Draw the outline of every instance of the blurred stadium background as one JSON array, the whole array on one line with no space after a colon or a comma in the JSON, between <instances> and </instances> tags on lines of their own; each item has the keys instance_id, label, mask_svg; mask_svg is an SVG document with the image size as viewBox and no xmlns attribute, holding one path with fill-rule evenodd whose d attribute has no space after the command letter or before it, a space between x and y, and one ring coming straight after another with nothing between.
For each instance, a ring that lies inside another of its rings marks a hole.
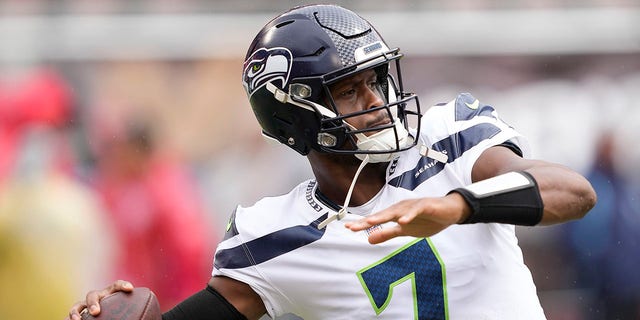
<instances>
[{"instance_id":1,"label":"blurred stadium background","mask_svg":"<svg viewBox=\"0 0 640 320\"><path fill-rule=\"evenodd\" d=\"M128 244L119 242L114 235L148 231L144 240L154 244L148 224L154 224L154 210L174 212L160 217L181 231L170 237L184 246L154 248L167 253L201 250L209 269L215 243L235 205L248 205L263 196L280 194L312 175L305 160L284 147L267 145L262 139L239 81L245 50L257 31L275 14L306 1L195 0L125 1L0 0L0 284L0 319L63 318L70 304L91 288L102 287L115 278L137 273L137 285L162 286L168 304L183 297L190 288L174 289L183 277L176 270L187 272L188 267L172 266L153 279L142 271L123 270L114 261L124 261L150 247L136 246L143 238L130 237ZM459 92L468 92L497 108L501 116L529 138L535 156L561 163L588 175L601 197L596 209L586 219L558 227L518 228L526 261L531 267L548 319L640 319L640 147L640 2L633 0L500 0L404 1L354 0L334 2L359 12L376 26L390 45L400 47L406 55L403 67L406 86L419 94L423 107L452 99ZM157 256L135 262L144 270L157 269L169 260ZM150 216L138 219L126 215L131 209ZM103 182L116 174L128 183ZM138 204L137 192L146 192L146 202ZM164 208L149 209L170 198ZM117 201L118 195L126 194L130 201ZM208 269L197 274L206 282ZM154 166L156 158L170 166ZM185 205L196 201L201 208ZM146 183L135 180L144 175Z\"/></svg>"}]
</instances>

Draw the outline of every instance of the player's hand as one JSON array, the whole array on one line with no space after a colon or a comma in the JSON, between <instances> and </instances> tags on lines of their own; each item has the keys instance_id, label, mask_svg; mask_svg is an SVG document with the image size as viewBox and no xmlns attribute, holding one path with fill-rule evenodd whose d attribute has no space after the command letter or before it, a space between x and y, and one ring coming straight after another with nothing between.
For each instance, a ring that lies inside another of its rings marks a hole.
<instances>
[{"instance_id":1,"label":"player's hand","mask_svg":"<svg viewBox=\"0 0 640 320\"><path fill-rule=\"evenodd\" d=\"M102 290L94 290L87 293L85 300L79 301L73 305L69 312L68 317L64 320L81 320L81 312L89 312L91 315L96 316L100 313L100 308L99 301L103 298L118 291L131 292L134 287L130 282L122 280L118 280Z\"/></svg>"},{"instance_id":2,"label":"player's hand","mask_svg":"<svg viewBox=\"0 0 640 320\"><path fill-rule=\"evenodd\" d=\"M470 214L471 209L460 195L456 193L452 193L444 197L434 198L424 198L404 200L393 205L388 208L374 214L368 216L357 221L345 223L345 227L353 231L360 231L389 222L396 222L396 224L388 224L370 234L368 240L372 244L377 244L399 236L428 237L434 235L452 225L464 220Z\"/></svg>"}]
</instances>

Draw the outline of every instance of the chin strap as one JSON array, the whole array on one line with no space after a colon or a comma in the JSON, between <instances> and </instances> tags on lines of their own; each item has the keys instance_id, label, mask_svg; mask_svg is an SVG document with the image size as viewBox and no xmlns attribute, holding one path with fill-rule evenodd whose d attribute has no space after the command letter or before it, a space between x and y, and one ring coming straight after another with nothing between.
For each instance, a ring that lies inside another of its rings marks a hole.
<instances>
[{"instance_id":1,"label":"chin strap","mask_svg":"<svg viewBox=\"0 0 640 320\"><path fill-rule=\"evenodd\" d=\"M329 216L318 225L317 229L322 229L326 227L329 223L333 221L342 219L346 215L347 211L347 207L350 201L352 193L358 177L365 165L369 163L369 155L366 155L363 160L356 172L354 178L353 178L345 200L344 204L340 210L335 214Z\"/></svg>"}]
</instances>

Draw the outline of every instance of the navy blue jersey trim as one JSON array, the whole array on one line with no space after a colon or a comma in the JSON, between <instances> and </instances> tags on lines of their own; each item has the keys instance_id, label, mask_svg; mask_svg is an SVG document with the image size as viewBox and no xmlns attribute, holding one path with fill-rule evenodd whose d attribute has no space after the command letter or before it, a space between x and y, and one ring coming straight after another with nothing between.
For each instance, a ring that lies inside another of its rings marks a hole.
<instances>
[{"instance_id":1,"label":"navy blue jersey trim","mask_svg":"<svg viewBox=\"0 0 640 320\"><path fill-rule=\"evenodd\" d=\"M324 234L326 228L319 230L317 227L320 222L327 218L328 213L326 213L308 225L303 225L295 226L280 230L255 239L232 248L221 250L215 255L214 264L216 268L237 269L259 264L306 245L314 242L320 239Z\"/></svg>"},{"instance_id":2,"label":"navy blue jersey trim","mask_svg":"<svg viewBox=\"0 0 640 320\"><path fill-rule=\"evenodd\" d=\"M481 123L454 134L433 144L430 148L444 153L448 154L448 159L447 163L451 163L460 157L464 153L484 140L489 139L499 133L501 129L493 124L485 123ZM422 157L414 169L409 170L390 180L389 184L393 186L413 190L419 185L444 169L445 164L427 157Z\"/></svg>"}]
</instances>

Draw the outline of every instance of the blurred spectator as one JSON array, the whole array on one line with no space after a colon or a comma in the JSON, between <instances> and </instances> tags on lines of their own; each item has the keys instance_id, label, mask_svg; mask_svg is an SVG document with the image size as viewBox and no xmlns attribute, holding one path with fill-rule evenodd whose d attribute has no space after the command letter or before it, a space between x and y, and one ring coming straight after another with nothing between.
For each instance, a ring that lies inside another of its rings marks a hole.
<instances>
[{"instance_id":1,"label":"blurred spectator","mask_svg":"<svg viewBox=\"0 0 640 320\"><path fill-rule=\"evenodd\" d=\"M125 121L120 129L102 127L107 132L102 132L98 143L95 185L108 211L109 218L115 225L115 235L119 242L119 251L115 260L116 278L129 279L137 286L150 287L157 295L163 309L168 309L191 294L205 287L210 275L213 256L213 241L217 239L204 213L203 202L198 193L195 183L176 155L166 153L158 146L150 127L143 122Z\"/></svg>"},{"instance_id":2,"label":"blurred spectator","mask_svg":"<svg viewBox=\"0 0 640 320\"><path fill-rule=\"evenodd\" d=\"M55 71L47 69L40 69L29 73L21 78L17 77L11 81L6 79L0 83L0 185L7 177L13 168L17 154L20 150L21 140L26 132L35 125L50 126L59 126L70 119L72 107L71 102L71 95L66 83Z\"/></svg>"},{"instance_id":3,"label":"blurred spectator","mask_svg":"<svg viewBox=\"0 0 640 320\"><path fill-rule=\"evenodd\" d=\"M576 288L585 290L582 319L640 319L640 245L640 208L637 201L640 194L637 185L623 176L615 165L614 157L616 153L614 135L606 133L601 138L597 146L595 162L587 176L598 194L598 203L583 220L566 225L569 248L572 253L576 271Z\"/></svg>"},{"instance_id":4,"label":"blurred spectator","mask_svg":"<svg viewBox=\"0 0 640 320\"><path fill-rule=\"evenodd\" d=\"M64 315L67 311L66 304L88 289L105 282L110 271L110 229L92 192L72 176L74 159L69 137L72 108L72 100L65 82L51 70L32 72L23 80L0 86L0 284L0 319L47 319L54 315Z\"/></svg>"}]
</instances>

